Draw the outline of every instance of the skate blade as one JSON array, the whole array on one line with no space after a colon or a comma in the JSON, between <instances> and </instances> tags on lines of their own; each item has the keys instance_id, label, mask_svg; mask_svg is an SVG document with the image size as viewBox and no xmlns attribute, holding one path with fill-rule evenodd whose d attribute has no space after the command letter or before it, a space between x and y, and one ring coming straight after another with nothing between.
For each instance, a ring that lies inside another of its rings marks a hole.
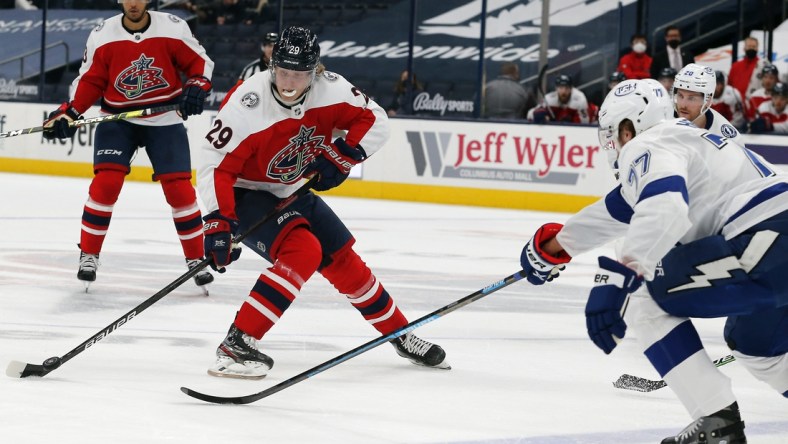
<instances>
[{"instance_id":1,"label":"skate blade","mask_svg":"<svg viewBox=\"0 0 788 444\"><path fill-rule=\"evenodd\" d=\"M204 296L208 297L209 295L210 297L209 291L207 287L209 286L205 285L202 285L204 286L198 286L202 292Z\"/></svg>"},{"instance_id":2,"label":"skate blade","mask_svg":"<svg viewBox=\"0 0 788 444\"><path fill-rule=\"evenodd\" d=\"M207 373L212 376L240 379L258 380L264 378L267 374L268 368L263 367L251 368L239 363L233 362L228 365L218 364L208 369Z\"/></svg>"},{"instance_id":3,"label":"skate blade","mask_svg":"<svg viewBox=\"0 0 788 444\"><path fill-rule=\"evenodd\" d=\"M89 288L92 282L93 281L80 281L83 283L84 287L85 293L89 293Z\"/></svg>"},{"instance_id":4,"label":"skate blade","mask_svg":"<svg viewBox=\"0 0 788 444\"><path fill-rule=\"evenodd\" d=\"M451 366L450 365L445 359L440 363L436 365L430 366L418 361L409 359L410 362L414 364L422 367L443 370L451 370Z\"/></svg>"},{"instance_id":5,"label":"skate blade","mask_svg":"<svg viewBox=\"0 0 788 444\"><path fill-rule=\"evenodd\" d=\"M265 378L268 373L260 374L238 373L236 372L220 371L212 369L208 369L207 372L210 376L225 378L241 379L252 380L259 380Z\"/></svg>"}]
</instances>

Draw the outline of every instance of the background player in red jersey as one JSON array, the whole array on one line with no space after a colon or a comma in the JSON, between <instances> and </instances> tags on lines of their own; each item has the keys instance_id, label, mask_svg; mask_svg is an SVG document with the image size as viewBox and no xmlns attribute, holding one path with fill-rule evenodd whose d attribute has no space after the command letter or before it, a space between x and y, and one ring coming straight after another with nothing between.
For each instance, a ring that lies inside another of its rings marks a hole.
<instances>
[{"instance_id":1,"label":"background player in red jersey","mask_svg":"<svg viewBox=\"0 0 788 444\"><path fill-rule=\"evenodd\" d=\"M206 138L207 142L198 175L199 191L209 213L205 217L205 248L213 268L220 272L240 255L241 250L233 242L233 235L240 230L244 232L270 212L281 199L291 194L312 171L320 175L315 190L322 191L339 186L347 177L352 166L363 161L382 147L389 135L388 118L382 108L338 74L326 71L319 63L320 50L315 33L300 27L290 27L284 31L275 45L270 68L238 84L224 104ZM210 375L252 379L262 378L273 365L273 359L260 351L257 343L292 304L306 281L318 270L381 334L387 334L409 323L388 293L353 249L354 239L348 229L321 198L309 192L243 240L246 246L273 264L262 272L239 311L225 339L218 347L216 363L207 371ZM392 341L399 354L417 364L430 367L449 368L442 348L408 333ZM344 131L344 138L331 139L335 130Z\"/></svg>"},{"instance_id":2,"label":"background player in red jersey","mask_svg":"<svg viewBox=\"0 0 788 444\"><path fill-rule=\"evenodd\" d=\"M201 215L191 183L191 166L188 140L182 120L202 112L204 100L211 87L210 79L214 65L184 22L171 14L147 11L147 0L119 0L124 13L108 19L93 30L88 39L79 75L73 82L71 99L49 115L44 124L44 138L71 138L77 129L68 125L100 98L102 112L111 114L138 109L171 104L180 105L178 110L131 121L116 121L103 123L96 128L94 151L94 175L82 218L78 279L84 282L87 288L96 278L99 254L110 223L113 208L138 147L145 147L154 169L153 180L160 181L166 199L171 207L176 230L189 268L196 266L203 257L203 239ZM195 276L196 285L203 286L214 280L208 271L202 271ZM181 80L181 72L189 78L184 84Z\"/></svg>"}]
</instances>

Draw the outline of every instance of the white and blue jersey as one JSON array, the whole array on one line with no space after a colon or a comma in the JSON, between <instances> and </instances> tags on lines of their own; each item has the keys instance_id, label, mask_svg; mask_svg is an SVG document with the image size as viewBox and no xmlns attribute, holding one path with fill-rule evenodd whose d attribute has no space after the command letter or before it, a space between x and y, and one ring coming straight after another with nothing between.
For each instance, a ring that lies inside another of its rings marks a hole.
<instances>
[{"instance_id":1,"label":"white and blue jersey","mask_svg":"<svg viewBox=\"0 0 788 444\"><path fill-rule=\"evenodd\" d=\"M574 256L602 245L623 235L624 239L619 260L649 280L653 279L658 262L677 244L683 244L708 236L723 234L728 240L754 225L788 209L788 175L782 174L760 156L725 138L706 130L697 128L685 119L675 119L658 124L630 141L619 154L620 185L603 199L581 211L569 220L556 238L570 255Z\"/></svg>"}]
</instances>

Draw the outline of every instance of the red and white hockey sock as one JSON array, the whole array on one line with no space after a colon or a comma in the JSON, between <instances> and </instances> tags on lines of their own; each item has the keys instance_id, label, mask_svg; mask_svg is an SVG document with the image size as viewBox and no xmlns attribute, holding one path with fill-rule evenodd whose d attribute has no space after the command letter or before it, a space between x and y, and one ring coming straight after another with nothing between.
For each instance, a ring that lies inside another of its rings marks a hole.
<instances>
[{"instance_id":1,"label":"red and white hockey sock","mask_svg":"<svg viewBox=\"0 0 788 444\"><path fill-rule=\"evenodd\" d=\"M289 232L272 255L276 261L273 266L263 272L240 309L235 321L236 326L245 333L259 340L276 323L298 295L304 283L316 270L320 263L321 257L321 248L319 242L309 230L303 227L298 227Z\"/></svg>"},{"instance_id":2,"label":"red and white hockey sock","mask_svg":"<svg viewBox=\"0 0 788 444\"><path fill-rule=\"evenodd\" d=\"M373 275L371 277L373 281L369 289L358 296L351 294L346 295L351 304L359 311L366 320L382 334L387 334L406 325L408 321L396 305L393 299Z\"/></svg>"},{"instance_id":3,"label":"red and white hockey sock","mask_svg":"<svg viewBox=\"0 0 788 444\"><path fill-rule=\"evenodd\" d=\"M396 305L394 301L361 259L351 248L345 248L338 253L332 263L320 271L334 286L341 293L345 294L351 303L373 327L384 335L408 324L407 320Z\"/></svg>"},{"instance_id":4,"label":"red and white hockey sock","mask_svg":"<svg viewBox=\"0 0 788 444\"><path fill-rule=\"evenodd\" d=\"M204 257L204 249L201 213L196 200L196 194L190 180L190 175L178 174L167 177L159 177L166 200L171 205L174 224L186 259L198 259Z\"/></svg>"},{"instance_id":5,"label":"red and white hockey sock","mask_svg":"<svg viewBox=\"0 0 788 444\"><path fill-rule=\"evenodd\" d=\"M114 206L120 193L126 173L121 171L113 170L99 170L91 183L89 190L89 197L83 209L80 240L80 247L83 252L90 254L99 254L109 227Z\"/></svg>"}]
</instances>

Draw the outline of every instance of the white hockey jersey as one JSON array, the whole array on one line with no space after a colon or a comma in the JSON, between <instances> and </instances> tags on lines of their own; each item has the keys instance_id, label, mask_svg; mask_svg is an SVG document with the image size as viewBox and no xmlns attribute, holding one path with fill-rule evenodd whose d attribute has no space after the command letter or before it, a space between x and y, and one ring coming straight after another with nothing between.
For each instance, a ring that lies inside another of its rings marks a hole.
<instances>
[{"instance_id":1,"label":"white hockey jersey","mask_svg":"<svg viewBox=\"0 0 788 444\"><path fill-rule=\"evenodd\" d=\"M730 122L735 127L740 128L745 124L744 105L741 95L735 88L729 85L725 85L722 93L719 98L714 98L712 104L712 109L718 112Z\"/></svg>"},{"instance_id":2,"label":"white hockey jersey","mask_svg":"<svg viewBox=\"0 0 788 444\"><path fill-rule=\"evenodd\" d=\"M699 129L684 119L674 119L662 123L633 138L621 151L619 159L620 171L620 185L605 197L570 218L556 238L569 255L576 256L620 237L624 237L618 259L648 280L653 279L657 264L676 243L685 243L712 235L721 234L730 239L763 220L788 209L788 175L776 172L775 168L758 155L725 138L703 129Z\"/></svg>"},{"instance_id":3,"label":"white hockey jersey","mask_svg":"<svg viewBox=\"0 0 788 444\"><path fill-rule=\"evenodd\" d=\"M150 22L148 27L138 32L131 33L122 26L122 14L111 17L95 28L89 35L79 74L72 84L71 100L75 109L82 113L101 98L102 113L113 113L177 103L182 90L181 73L188 77L201 76L211 79L214 64L182 19L170 14L149 10ZM183 119L173 111L164 114L133 120L137 125L170 125L182 123Z\"/></svg>"},{"instance_id":4,"label":"white hockey jersey","mask_svg":"<svg viewBox=\"0 0 788 444\"><path fill-rule=\"evenodd\" d=\"M279 197L286 197L297 189L312 160L322 152L329 154L336 149L333 142L335 130L346 131L345 140L351 146L361 146L369 157L378 151L388 139L389 133L388 117L383 109L340 75L327 71L317 76L302 101L288 108L275 100L271 87L271 73L267 70L256 74L239 85L225 101L204 141L200 165L198 169L198 189L208 212L219 209L223 216L235 218L233 186L270 192Z\"/></svg>"}]
</instances>

